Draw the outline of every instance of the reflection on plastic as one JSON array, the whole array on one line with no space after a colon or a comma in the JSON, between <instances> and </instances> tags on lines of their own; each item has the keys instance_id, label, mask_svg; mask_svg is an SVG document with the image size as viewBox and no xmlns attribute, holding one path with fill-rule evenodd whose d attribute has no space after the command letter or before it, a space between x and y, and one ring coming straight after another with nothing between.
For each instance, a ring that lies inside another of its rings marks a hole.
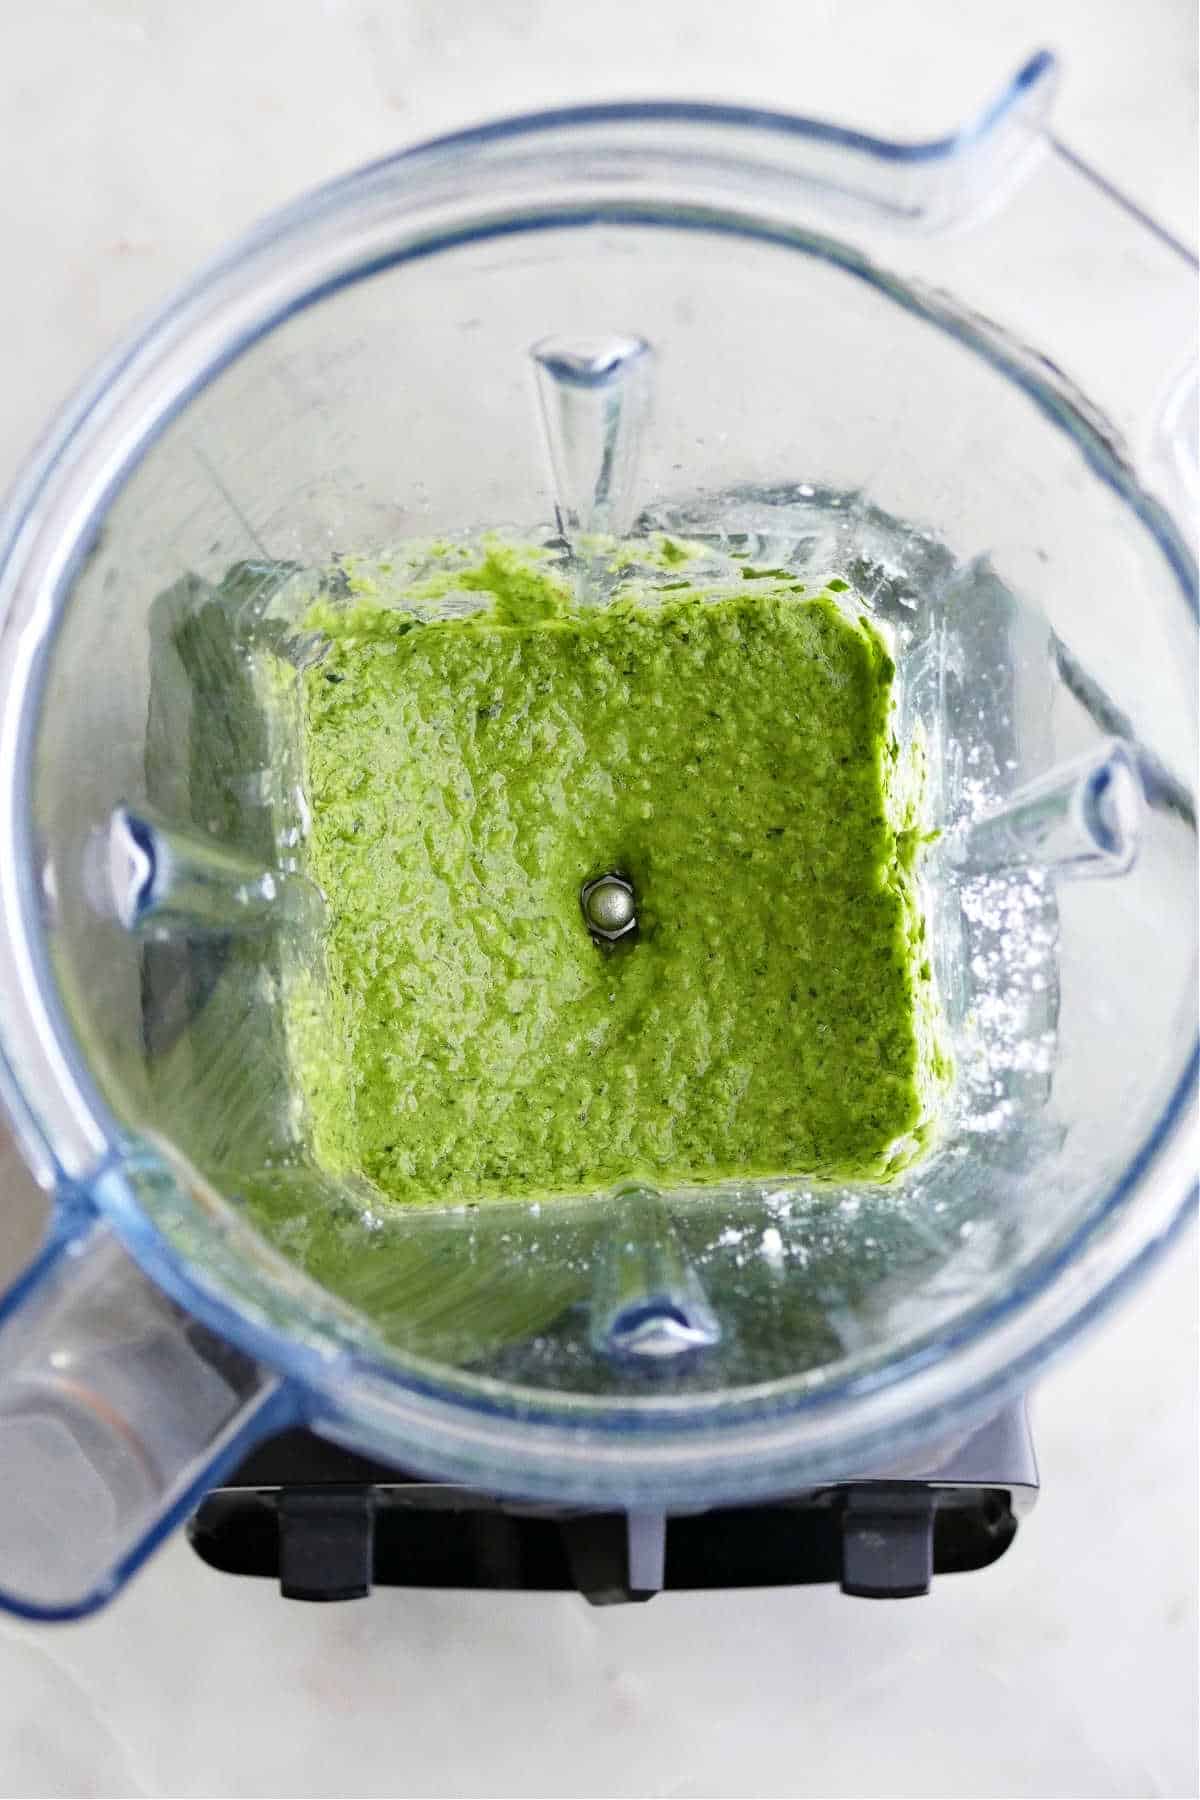
<instances>
[{"instance_id":1,"label":"reflection on plastic","mask_svg":"<svg viewBox=\"0 0 1200 1800\"><path fill-rule=\"evenodd\" d=\"M321 900L317 889L302 876L274 871L198 832L170 826L144 808L136 812L125 806L115 809L107 833L107 871L111 898L120 922L129 930L180 928L192 933L238 930L287 922L315 924L320 918Z\"/></svg>"},{"instance_id":2,"label":"reflection on plastic","mask_svg":"<svg viewBox=\"0 0 1200 1800\"><path fill-rule=\"evenodd\" d=\"M591 1339L594 1350L612 1360L628 1359L650 1366L708 1349L720 1342L721 1328L695 1269L686 1261L661 1198L649 1189L634 1189L615 1198L611 1232L598 1253L591 1314Z\"/></svg>"},{"instance_id":3,"label":"reflection on plastic","mask_svg":"<svg viewBox=\"0 0 1200 1800\"><path fill-rule=\"evenodd\" d=\"M570 541L591 533L625 534L634 516L638 460L652 396L653 352L639 336L600 339L551 338L533 347L544 428L553 472L560 528Z\"/></svg>"},{"instance_id":4,"label":"reflection on plastic","mask_svg":"<svg viewBox=\"0 0 1200 1800\"><path fill-rule=\"evenodd\" d=\"M1035 867L1069 877L1124 875L1135 861L1141 828L1143 791L1135 760L1128 745L1111 738L1094 751L1062 765L1015 793L1004 806L971 824L948 843L949 862L963 874L972 875L1008 868Z\"/></svg>"}]
</instances>

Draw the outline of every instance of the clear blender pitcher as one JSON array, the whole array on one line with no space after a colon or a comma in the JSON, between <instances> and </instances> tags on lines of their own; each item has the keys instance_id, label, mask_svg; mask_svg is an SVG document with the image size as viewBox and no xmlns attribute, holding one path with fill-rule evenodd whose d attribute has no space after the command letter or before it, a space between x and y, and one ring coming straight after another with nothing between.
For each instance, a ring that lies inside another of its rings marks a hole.
<instances>
[{"instance_id":1,"label":"clear blender pitcher","mask_svg":"<svg viewBox=\"0 0 1200 1800\"><path fill-rule=\"evenodd\" d=\"M1125 1287L1182 1217L1193 1178L1189 1118L1195 1078L1195 570L1177 520L1194 480L1192 260L1048 135L1052 61L1037 57L979 122L945 142L901 147L800 118L718 107L639 104L554 113L459 135L357 172L273 219L212 266L102 370L45 443L13 496L0 545L0 1077L23 1152L55 1202L48 1240L0 1319L0 1601L34 1616L72 1616L102 1601L255 1440L294 1422L408 1467L505 1495L623 1508L698 1507L798 1490L967 1431ZM405 1212L325 1173L313 1155L290 1074L282 995L297 966L319 967L323 908L304 872L305 799L288 730L287 672L302 660L304 607L345 555L380 558L413 541L491 530L538 537L577 569L597 532L636 546L661 534L855 588L897 645L903 734L925 737L936 840L924 865L931 947L956 1075L937 1147L892 1183L828 1189L794 1177L667 1193L632 1179L602 1196Z\"/></svg>"}]
</instances>

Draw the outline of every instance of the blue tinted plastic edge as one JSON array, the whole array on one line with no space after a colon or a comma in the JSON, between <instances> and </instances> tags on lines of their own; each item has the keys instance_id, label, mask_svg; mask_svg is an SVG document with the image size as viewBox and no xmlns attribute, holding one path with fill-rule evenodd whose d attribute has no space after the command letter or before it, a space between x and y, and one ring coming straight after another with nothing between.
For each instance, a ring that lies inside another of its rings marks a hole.
<instances>
[{"instance_id":1,"label":"blue tinted plastic edge","mask_svg":"<svg viewBox=\"0 0 1200 1800\"><path fill-rule=\"evenodd\" d=\"M377 159L353 174L316 189L310 198L318 200L337 194L358 177L433 153L474 149L572 126L677 122L762 129L781 136L838 145L886 163L937 163L988 137L1026 95L1057 74L1059 65L1053 53L1042 49L1030 56L995 99L963 128L933 139L908 142L887 139L830 122L771 109L712 102L646 100L587 104L521 114L429 139L398 154Z\"/></svg>"}]
</instances>

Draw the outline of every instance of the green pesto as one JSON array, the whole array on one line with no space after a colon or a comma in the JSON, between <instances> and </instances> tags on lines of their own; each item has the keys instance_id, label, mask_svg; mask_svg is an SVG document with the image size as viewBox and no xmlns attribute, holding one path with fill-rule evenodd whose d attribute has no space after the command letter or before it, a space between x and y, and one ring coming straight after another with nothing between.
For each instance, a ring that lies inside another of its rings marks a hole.
<instances>
[{"instance_id":1,"label":"green pesto","mask_svg":"<svg viewBox=\"0 0 1200 1800\"><path fill-rule=\"evenodd\" d=\"M919 838L916 803L892 729L894 666L878 630L828 594L801 598L772 571L716 597L689 588L622 597L606 609L581 611L551 566L496 549L449 584L493 599L474 616L420 620L361 585L352 604L313 610L330 648L302 677L310 867L329 904L324 974L300 989L294 1051L319 1163L361 1174L396 1202L441 1203L599 1191L631 1175L674 1184L785 1174L825 1179L886 1178L915 1155L928 1135L932 1088L940 1072L914 868ZM621 870L635 886L639 929L635 941L602 951L581 921L580 885L605 870Z\"/></svg>"}]
</instances>

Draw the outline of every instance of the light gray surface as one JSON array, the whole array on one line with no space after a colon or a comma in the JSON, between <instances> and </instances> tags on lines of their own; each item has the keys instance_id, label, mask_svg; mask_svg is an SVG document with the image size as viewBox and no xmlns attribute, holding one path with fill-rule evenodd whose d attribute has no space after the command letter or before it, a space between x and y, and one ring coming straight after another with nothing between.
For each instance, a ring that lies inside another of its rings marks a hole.
<instances>
[{"instance_id":1,"label":"light gray surface","mask_svg":"<svg viewBox=\"0 0 1200 1800\"><path fill-rule=\"evenodd\" d=\"M943 1581L927 1602L872 1606L823 1591L667 1598L628 1612L595 1613L573 1598L387 1594L340 1610L287 1607L270 1590L213 1576L176 1541L107 1615L80 1627L42 1631L0 1622L0 1794L152 1794L1189 1795L1196 1794L1196 1280L1194 1235L1124 1311L1043 1383L1034 1408L1045 1496L1010 1557L982 1576ZM426 4L129 0L0 9L0 140L8 153L0 478L6 478L57 401L117 334L231 233L304 186L419 136L522 107L653 92L762 101L913 136L947 128L975 107L1039 43L1059 48L1067 65L1057 122L1062 135L1187 237L1195 237L1195 15L1190 0L1055 0L963 8L959 0L740 0L740 4L431 0ZM0 1267L32 1246L36 1202L0 1145Z\"/></svg>"}]
</instances>

